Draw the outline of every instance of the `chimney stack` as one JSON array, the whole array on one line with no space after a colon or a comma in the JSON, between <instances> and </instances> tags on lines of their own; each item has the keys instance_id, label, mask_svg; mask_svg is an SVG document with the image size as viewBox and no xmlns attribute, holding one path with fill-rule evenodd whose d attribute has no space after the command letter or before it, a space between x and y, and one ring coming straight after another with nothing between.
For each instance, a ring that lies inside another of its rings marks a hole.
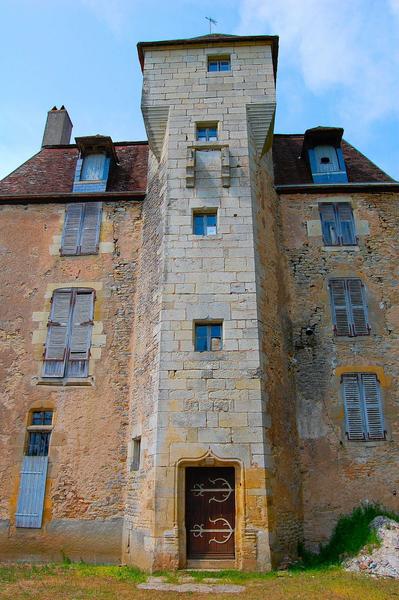
<instances>
[{"instance_id":1,"label":"chimney stack","mask_svg":"<svg viewBox=\"0 0 399 600\"><path fill-rule=\"evenodd\" d=\"M43 137L42 146L51 145L66 145L70 143L71 134L73 125L71 121L68 113L63 104L59 110L55 105L48 113Z\"/></svg>"}]
</instances>

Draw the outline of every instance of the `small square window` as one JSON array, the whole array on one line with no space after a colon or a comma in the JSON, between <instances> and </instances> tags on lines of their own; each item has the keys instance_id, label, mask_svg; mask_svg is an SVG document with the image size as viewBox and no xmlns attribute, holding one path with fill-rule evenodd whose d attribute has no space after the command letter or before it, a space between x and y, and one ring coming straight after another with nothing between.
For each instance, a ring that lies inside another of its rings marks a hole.
<instances>
[{"instance_id":1,"label":"small square window","mask_svg":"<svg viewBox=\"0 0 399 600\"><path fill-rule=\"evenodd\" d=\"M208 72L226 72L231 71L231 64L230 57L208 57Z\"/></svg>"},{"instance_id":2,"label":"small square window","mask_svg":"<svg viewBox=\"0 0 399 600\"><path fill-rule=\"evenodd\" d=\"M217 215L216 211L211 213L194 213L193 220L193 231L194 235L205 236L209 236L216 235L217 231Z\"/></svg>"},{"instance_id":3,"label":"small square window","mask_svg":"<svg viewBox=\"0 0 399 600\"><path fill-rule=\"evenodd\" d=\"M28 434L28 445L26 455L29 456L47 456L48 454L51 431L45 432L34 432L30 431Z\"/></svg>"},{"instance_id":4,"label":"small square window","mask_svg":"<svg viewBox=\"0 0 399 600\"><path fill-rule=\"evenodd\" d=\"M212 351L218 351L222 349L222 323L195 323L195 350L199 352Z\"/></svg>"},{"instance_id":5,"label":"small square window","mask_svg":"<svg viewBox=\"0 0 399 600\"><path fill-rule=\"evenodd\" d=\"M32 411L31 421L31 425L52 425L52 415L53 415L52 411L34 411L33 413Z\"/></svg>"},{"instance_id":6,"label":"small square window","mask_svg":"<svg viewBox=\"0 0 399 600\"><path fill-rule=\"evenodd\" d=\"M141 446L141 439L142 438L138 437L134 439L133 440L133 447L132 456L131 469L132 471L136 471L140 469Z\"/></svg>"},{"instance_id":7,"label":"small square window","mask_svg":"<svg viewBox=\"0 0 399 600\"><path fill-rule=\"evenodd\" d=\"M197 126L196 137L197 141L203 141L212 142L218 140L218 136L217 125L201 126Z\"/></svg>"}]
</instances>

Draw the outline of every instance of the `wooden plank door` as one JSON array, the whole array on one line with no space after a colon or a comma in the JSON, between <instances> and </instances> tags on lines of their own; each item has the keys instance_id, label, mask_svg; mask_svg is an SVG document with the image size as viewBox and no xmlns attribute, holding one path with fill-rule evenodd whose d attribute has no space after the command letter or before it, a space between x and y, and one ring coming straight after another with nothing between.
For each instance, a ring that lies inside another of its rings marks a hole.
<instances>
[{"instance_id":1,"label":"wooden plank door","mask_svg":"<svg viewBox=\"0 0 399 600\"><path fill-rule=\"evenodd\" d=\"M187 559L230 559L235 557L235 475L234 468L221 467L213 468L191 467L186 469L186 521Z\"/></svg>"}]
</instances>

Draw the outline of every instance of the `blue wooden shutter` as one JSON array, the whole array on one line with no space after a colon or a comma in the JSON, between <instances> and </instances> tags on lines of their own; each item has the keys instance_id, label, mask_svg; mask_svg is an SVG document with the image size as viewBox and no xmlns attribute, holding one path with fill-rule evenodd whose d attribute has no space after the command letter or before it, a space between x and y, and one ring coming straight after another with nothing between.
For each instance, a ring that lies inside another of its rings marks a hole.
<instances>
[{"instance_id":1,"label":"blue wooden shutter","mask_svg":"<svg viewBox=\"0 0 399 600\"><path fill-rule=\"evenodd\" d=\"M355 233L355 229L352 208L349 203L336 203L336 209L337 213L340 232L340 242L344 245L355 245L357 241Z\"/></svg>"},{"instance_id":2,"label":"blue wooden shutter","mask_svg":"<svg viewBox=\"0 0 399 600\"><path fill-rule=\"evenodd\" d=\"M104 154L92 154L84 157L82 167L80 179L84 181L94 181L103 179L105 159L106 158Z\"/></svg>"},{"instance_id":3,"label":"blue wooden shutter","mask_svg":"<svg viewBox=\"0 0 399 600\"><path fill-rule=\"evenodd\" d=\"M362 282L358 279L350 279L346 281L351 309L351 324L353 335L357 336L364 335L368 335L370 330L368 323L364 289Z\"/></svg>"},{"instance_id":4,"label":"blue wooden shutter","mask_svg":"<svg viewBox=\"0 0 399 600\"><path fill-rule=\"evenodd\" d=\"M351 336L351 327L349 315L350 313L347 299L346 288L346 283L344 279L334 279L329 281L331 304L335 334L338 336Z\"/></svg>"},{"instance_id":5,"label":"blue wooden shutter","mask_svg":"<svg viewBox=\"0 0 399 600\"><path fill-rule=\"evenodd\" d=\"M88 375L87 371L90 348L93 319L94 291L82 292L78 291L76 295L72 318L69 359L68 368L68 375L76 377L84 377Z\"/></svg>"},{"instance_id":6,"label":"blue wooden shutter","mask_svg":"<svg viewBox=\"0 0 399 600\"><path fill-rule=\"evenodd\" d=\"M47 336L44 361L43 376L56 378L64 376L67 353L68 335L72 296L71 290L56 290L53 295L51 310Z\"/></svg>"},{"instance_id":7,"label":"blue wooden shutter","mask_svg":"<svg viewBox=\"0 0 399 600\"><path fill-rule=\"evenodd\" d=\"M66 206L66 211L62 237L61 246L61 255L75 255L79 253L79 245L82 219L84 208L84 204L80 203L74 203Z\"/></svg>"},{"instance_id":8,"label":"blue wooden shutter","mask_svg":"<svg viewBox=\"0 0 399 600\"><path fill-rule=\"evenodd\" d=\"M363 440L365 437L365 431L363 421L363 416L361 396L360 392L358 376L357 374L345 374L342 378L346 423L346 431L348 439L359 440Z\"/></svg>"},{"instance_id":9,"label":"blue wooden shutter","mask_svg":"<svg viewBox=\"0 0 399 600\"><path fill-rule=\"evenodd\" d=\"M87 202L85 205L80 245L80 254L94 254L98 252L98 245L100 229L102 204L99 202Z\"/></svg>"},{"instance_id":10,"label":"blue wooden shutter","mask_svg":"<svg viewBox=\"0 0 399 600\"><path fill-rule=\"evenodd\" d=\"M364 402L364 409L366 421L367 433L369 439L381 439L385 437L383 415L382 408L379 385L376 375L371 373L364 373L362 376L362 382Z\"/></svg>"},{"instance_id":11,"label":"blue wooden shutter","mask_svg":"<svg viewBox=\"0 0 399 600\"><path fill-rule=\"evenodd\" d=\"M44 502L48 461L48 456L25 456L23 460L22 469L20 475L20 481L16 517L16 527L35 528L41 528Z\"/></svg>"},{"instance_id":12,"label":"blue wooden shutter","mask_svg":"<svg viewBox=\"0 0 399 600\"><path fill-rule=\"evenodd\" d=\"M339 245L339 233L337 230L336 216L333 204L329 203L322 203L319 205L319 209L322 227L323 241L325 245Z\"/></svg>"},{"instance_id":13,"label":"blue wooden shutter","mask_svg":"<svg viewBox=\"0 0 399 600\"><path fill-rule=\"evenodd\" d=\"M317 172L322 173L328 173L335 172L339 171L339 164L337 155L335 147L326 145L315 146L314 151L317 163Z\"/></svg>"}]
</instances>

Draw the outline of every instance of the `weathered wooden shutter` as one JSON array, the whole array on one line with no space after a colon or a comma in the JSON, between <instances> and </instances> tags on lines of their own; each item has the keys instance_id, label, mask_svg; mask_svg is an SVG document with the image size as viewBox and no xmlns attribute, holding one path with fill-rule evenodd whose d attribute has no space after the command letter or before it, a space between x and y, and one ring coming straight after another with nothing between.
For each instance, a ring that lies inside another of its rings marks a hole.
<instances>
[{"instance_id":1,"label":"weathered wooden shutter","mask_svg":"<svg viewBox=\"0 0 399 600\"><path fill-rule=\"evenodd\" d=\"M347 301L346 288L344 279L334 279L329 282L331 302L333 316L334 328L336 335L340 336L347 335L347 336L351 335L351 327L349 315L349 307Z\"/></svg>"},{"instance_id":2,"label":"weathered wooden shutter","mask_svg":"<svg viewBox=\"0 0 399 600\"><path fill-rule=\"evenodd\" d=\"M67 354L67 345L72 295L72 291L55 291L53 295L50 319L48 323L48 331L46 343L43 376L48 377L64 377L65 365Z\"/></svg>"},{"instance_id":3,"label":"weathered wooden shutter","mask_svg":"<svg viewBox=\"0 0 399 600\"><path fill-rule=\"evenodd\" d=\"M103 177L105 158L105 154L92 154L84 157L82 166L81 175L80 179L86 181L101 180Z\"/></svg>"},{"instance_id":4,"label":"weathered wooden shutter","mask_svg":"<svg viewBox=\"0 0 399 600\"><path fill-rule=\"evenodd\" d=\"M68 374L72 376L83 377L87 375L87 370L91 340L91 336L93 320L93 314L94 292L91 291L87 293L78 291L76 295L72 318Z\"/></svg>"},{"instance_id":5,"label":"weathered wooden shutter","mask_svg":"<svg viewBox=\"0 0 399 600\"><path fill-rule=\"evenodd\" d=\"M346 432L349 439L360 440L365 438L365 433L363 421L361 396L358 378L357 374L345 374L342 378L345 410L346 422Z\"/></svg>"},{"instance_id":6,"label":"weathered wooden shutter","mask_svg":"<svg viewBox=\"0 0 399 600\"><path fill-rule=\"evenodd\" d=\"M367 433L369 439L380 439L385 437L383 415L382 408L379 385L376 375L371 373L364 373L362 376L363 391Z\"/></svg>"},{"instance_id":7,"label":"weathered wooden shutter","mask_svg":"<svg viewBox=\"0 0 399 600\"><path fill-rule=\"evenodd\" d=\"M336 149L332 146L325 145L315 146L314 150L318 168L318 173L327 173L339 171L339 164Z\"/></svg>"},{"instance_id":8,"label":"weathered wooden shutter","mask_svg":"<svg viewBox=\"0 0 399 600\"><path fill-rule=\"evenodd\" d=\"M89 202L85 204L80 245L80 254L93 254L98 252L98 246L101 217L101 208L102 206L100 202Z\"/></svg>"},{"instance_id":9,"label":"weathered wooden shutter","mask_svg":"<svg viewBox=\"0 0 399 600\"><path fill-rule=\"evenodd\" d=\"M329 245L339 245L339 232L337 231L336 218L335 214L334 205L329 203L321 203L319 206L320 215L322 227L323 240L324 244Z\"/></svg>"},{"instance_id":10,"label":"weathered wooden shutter","mask_svg":"<svg viewBox=\"0 0 399 600\"><path fill-rule=\"evenodd\" d=\"M22 469L20 475L20 481L16 517L16 527L35 528L41 528L44 502L48 461L48 456L25 456L23 460Z\"/></svg>"},{"instance_id":11,"label":"weathered wooden shutter","mask_svg":"<svg viewBox=\"0 0 399 600\"><path fill-rule=\"evenodd\" d=\"M350 279L346 281L348 290L349 298L351 307L352 325L353 335L357 336L362 335L368 335L370 329L367 320L367 313L365 299L364 288L360 279Z\"/></svg>"},{"instance_id":12,"label":"weathered wooden shutter","mask_svg":"<svg viewBox=\"0 0 399 600\"><path fill-rule=\"evenodd\" d=\"M339 225L340 233L339 231L340 240L343 245L353 245L357 243L354 224L352 208L349 203L337 203L336 208L338 217Z\"/></svg>"},{"instance_id":13,"label":"weathered wooden shutter","mask_svg":"<svg viewBox=\"0 0 399 600\"><path fill-rule=\"evenodd\" d=\"M66 211L62 237L61 246L61 255L74 255L79 254L80 235L82 218L84 210L84 203L74 203L66 205Z\"/></svg>"}]
</instances>

